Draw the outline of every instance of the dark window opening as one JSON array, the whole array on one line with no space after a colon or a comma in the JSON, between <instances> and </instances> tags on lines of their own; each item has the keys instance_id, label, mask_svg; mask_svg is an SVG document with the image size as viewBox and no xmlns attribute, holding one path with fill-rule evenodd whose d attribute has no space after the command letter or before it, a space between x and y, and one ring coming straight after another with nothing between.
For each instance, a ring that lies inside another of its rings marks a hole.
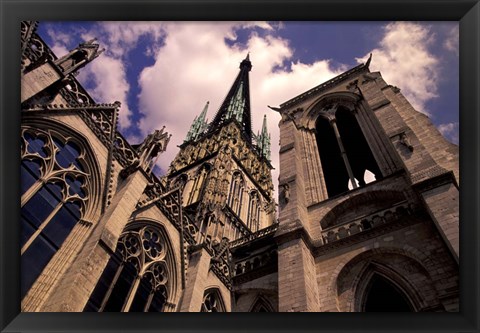
<instances>
[{"instance_id":1,"label":"dark window opening","mask_svg":"<svg viewBox=\"0 0 480 333\"><path fill-rule=\"evenodd\" d=\"M316 138L328 196L332 197L348 191L359 186L363 186L372 181L381 179L382 175L378 165L363 133L353 113L347 109L340 106L335 113L335 118L330 120L324 117L319 117L316 124ZM355 184L352 184L351 178L354 178Z\"/></svg>"},{"instance_id":2,"label":"dark window opening","mask_svg":"<svg viewBox=\"0 0 480 333\"><path fill-rule=\"evenodd\" d=\"M105 312L118 312L122 311L124 305L137 275L137 270L134 265L130 262L125 262L120 275L114 286L103 310Z\"/></svg>"},{"instance_id":3,"label":"dark window opening","mask_svg":"<svg viewBox=\"0 0 480 333\"><path fill-rule=\"evenodd\" d=\"M317 140L320 158L326 185L328 196L332 197L338 194L348 191L349 176L344 162L342 158L341 153L334 131L329 122L326 118L319 117L316 128L317 132L316 138Z\"/></svg>"},{"instance_id":4,"label":"dark window opening","mask_svg":"<svg viewBox=\"0 0 480 333\"><path fill-rule=\"evenodd\" d=\"M365 172L368 170L373 173L376 179L380 179L382 176L378 166L367 142L359 125L352 112L343 108L339 108L335 114L340 135L347 154L350 165L354 176L358 181L360 186L365 186Z\"/></svg>"},{"instance_id":5,"label":"dark window opening","mask_svg":"<svg viewBox=\"0 0 480 333\"><path fill-rule=\"evenodd\" d=\"M86 202L86 192L84 188L85 175L77 176L78 170L84 171L78 159L81 154L80 146L72 142L63 143L57 137L44 134L36 134L25 131L23 137L26 148L23 152L21 167L21 187L22 195L28 195L26 202L22 201L21 218L21 297L24 297L53 257L63 244L70 234L82 215L82 198ZM41 187L38 180L42 177L45 184ZM66 169L75 164L76 169ZM58 172L63 172L65 176L62 181L63 174Z\"/></svg>"},{"instance_id":6,"label":"dark window opening","mask_svg":"<svg viewBox=\"0 0 480 333\"><path fill-rule=\"evenodd\" d=\"M411 304L404 293L386 279L376 274L372 278L367 289L367 295L364 310L366 312L414 312L413 308Z\"/></svg>"},{"instance_id":7,"label":"dark window opening","mask_svg":"<svg viewBox=\"0 0 480 333\"><path fill-rule=\"evenodd\" d=\"M112 255L83 310L87 312L162 312L167 301L167 288L165 284L168 280L169 273L167 267L163 263L164 257L160 254L167 251L165 241L158 230L148 226L140 230L125 232L118 242L116 252Z\"/></svg>"}]
</instances>

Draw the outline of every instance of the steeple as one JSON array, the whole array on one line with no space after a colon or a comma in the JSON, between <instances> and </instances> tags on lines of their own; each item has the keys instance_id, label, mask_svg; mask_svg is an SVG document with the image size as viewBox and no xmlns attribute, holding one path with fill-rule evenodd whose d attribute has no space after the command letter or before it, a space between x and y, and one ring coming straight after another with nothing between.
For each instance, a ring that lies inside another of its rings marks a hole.
<instances>
[{"instance_id":1,"label":"steeple","mask_svg":"<svg viewBox=\"0 0 480 333\"><path fill-rule=\"evenodd\" d=\"M193 141L197 140L200 135L205 132L206 129L208 125L207 124L208 120L206 120L206 116L208 108L209 102L210 101L207 101L205 106L204 106L203 110L199 116L195 117L190 129L188 132L184 142Z\"/></svg>"},{"instance_id":2,"label":"steeple","mask_svg":"<svg viewBox=\"0 0 480 333\"><path fill-rule=\"evenodd\" d=\"M252 136L250 103L249 88L249 73L252 67L248 53L246 57L240 64L240 71L221 106L217 112L213 120L209 126L209 131L211 132L219 128L226 122L232 118L238 121L242 125L242 130L251 142Z\"/></svg>"},{"instance_id":3,"label":"steeple","mask_svg":"<svg viewBox=\"0 0 480 333\"><path fill-rule=\"evenodd\" d=\"M257 146L261 155L263 156L268 160L270 160L270 134L268 133L267 126L267 119L265 114L264 116L261 134L259 132L256 138L257 144Z\"/></svg>"}]
</instances>

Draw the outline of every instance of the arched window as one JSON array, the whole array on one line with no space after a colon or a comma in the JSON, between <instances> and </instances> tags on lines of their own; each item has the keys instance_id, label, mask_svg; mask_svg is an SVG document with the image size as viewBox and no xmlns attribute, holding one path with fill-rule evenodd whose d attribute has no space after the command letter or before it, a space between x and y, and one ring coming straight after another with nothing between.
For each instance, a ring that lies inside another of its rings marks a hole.
<instances>
[{"instance_id":1,"label":"arched window","mask_svg":"<svg viewBox=\"0 0 480 333\"><path fill-rule=\"evenodd\" d=\"M183 189L185 186L188 180L188 176L185 174L183 174L179 176L174 180L172 188L179 188Z\"/></svg>"},{"instance_id":2,"label":"arched window","mask_svg":"<svg viewBox=\"0 0 480 333\"><path fill-rule=\"evenodd\" d=\"M180 188L182 201L181 204L183 205L188 198L187 194L185 190L187 182L188 182L188 177L186 174L182 174L176 178L170 186L171 189ZM187 195L187 198L184 197L186 197Z\"/></svg>"},{"instance_id":3,"label":"arched window","mask_svg":"<svg viewBox=\"0 0 480 333\"><path fill-rule=\"evenodd\" d=\"M206 179L210 171L211 167L209 164L204 164L198 171L195 177L193 184L187 204L188 205L195 203L201 198L206 183Z\"/></svg>"},{"instance_id":4,"label":"arched window","mask_svg":"<svg viewBox=\"0 0 480 333\"><path fill-rule=\"evenodd\" d=\"M378 274L374 274L371 278L367 287L366 292L363 311L368 312L413 312L414 309L407 296L395 285L387 279Z\"/></svg>"},{"instance_id":5,"label":"arched window","mask_svg":"<svg viewBox=\"0 0 480 333\"><path fill-rule=\"evenodd\" d=\"M163 312L169 295L174 287L173 265L170 250L163 233L156 226L148 225L136 229L124 232L119 239L115 253L111 257L85 307L84 311L107 312Z\"/></svg>"},{"instance_id":6,"label":"arched window","mask_svg":"<svg viewBox=\"0 0 480 333\"><path fill-rule=\"evenodd\" d=\"M250 194L249 205L248 212L247 225L250 230L254 232L258 230L259 229L260 217L260 210L261 204L259 195L257 191L252 191Z\"/></svg>"},{"instance_id":7,"label":"arched window","mask_svg":"<svg viewBox=\"0 0 480 333\"><path fill-rule=\"evenodd\" d=\"M88 198L89 173L86 168L82 151L78 144L54 131L44 131L23 128L22 132L21 163L21 292L22 299L28 291L66 239L85 211Z\"/></svg>"},{"instance_id":8,"label":"arched window","mask_svg":"<svg viewBox=\"0 0 480 333\"><path fill-rule=\"evenodd\" d=\"M239 171L233 174L228 199L228 204L234 213L238 216L240 216L242 205L243 196L244 188L244 181Z\"/></svg>"},{"instance_id":9,"label":"arched window","mask_svg":"<svg viewBox=\"0 0 480 333\"><path fill-rule=\"evenodd\" d=\"M204 294L200 312L226 312L223 300L221 296L219 291L216 289L208 289Z\"/></svg>"},{"instance_id":10,"label":"arched window","mask_svg":"<svg viewBox=\"0 0 480 333\"><path fill-rule=\"evenodd\" d=\"M250 311L251 312L275 312L273 309L273 308L269 302L262 296L259 296L252 307Z\"/></svg>"},{"instance_id":11,"label":"arched window","mask_svg":"<svg viewBox=\"0 0 480 333\"><path fill-rule=\"evenodd\" d=\"M344 106L336 104L324 106L321 111L316 123L316 136L318 148L328 195L331 197L345 192L351 189L356 188L374 180L383 178L381 172L364 135L352 111Z\"/></svg>"}]
</instances>

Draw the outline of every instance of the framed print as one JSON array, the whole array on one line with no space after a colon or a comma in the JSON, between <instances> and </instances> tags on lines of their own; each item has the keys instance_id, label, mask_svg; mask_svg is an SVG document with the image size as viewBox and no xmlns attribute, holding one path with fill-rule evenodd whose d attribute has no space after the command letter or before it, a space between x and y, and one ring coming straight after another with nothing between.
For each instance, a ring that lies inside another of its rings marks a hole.
<instances>
[{"instance_id":1,"label":"framed print","mask_svg":"<svg viewBox=\"0 0 480 333\"><path fill-rule=\"evenodd\" d=\"M2 1L2 100L1 233L2 241L1 332L48 331L325 331L478 331L478 155L479 5L477 1L377 2L208 2L97 2L86 0L78 2L38 1L30 3ZM210 316L202 312L228 312Z\"/></svg>"}]
</instances>

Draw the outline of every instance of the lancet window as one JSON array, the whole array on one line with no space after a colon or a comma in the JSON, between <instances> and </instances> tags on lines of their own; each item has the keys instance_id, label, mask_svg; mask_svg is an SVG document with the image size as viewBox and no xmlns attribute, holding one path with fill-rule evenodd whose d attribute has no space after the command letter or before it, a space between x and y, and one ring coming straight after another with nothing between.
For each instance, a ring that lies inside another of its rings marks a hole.
<instances>
[{"instance_id":1,"label":"lancet window","mask_svg":"<svg viewBox=\"0 0 480 333\"><path fill-rule=\"evenodd\" d=\"M274 312L271 305L262 297L259 297L255 303L250 311L251 312Z\"/></svg>"},{"instance_id":2,"label":"lancet window","mask_svg":"<svg viewBox=\"0 0 480 333\"><path fill-rule=\"evenodd\" d=\"M115 253L111 257L84 310L98 312L163 312L168 298L173 288L173 264L169 258L171 254L164 235L156 226L147 225L142 227L127 231L120 236Z\"/></svg>"},{"instance_id":3,"label":"lancet window","mask_svg":"<svg viewBox=\"0 0 480 333\"><path fill-rule=\"evenodd\" d=\"M53 130L44 131L39 129L23 128L21 134L21 246L21 295L22 299L62 245L85 212L89 197L89 178L90 174L86 166L84 153L78 144L71 138L66 137Z\"/></svg>"},{"instance_id":4,"label":"lancet window","mask_svg":"<svg viewBox=\"0 0 480 333\"><path fill-rule=\"evenodd\" d=\"M414 309L406 294L397 286L386 278L378 274L374 274L371 279L367 287L363 308L363 311L368 312L413 312Z\"/></svg>"},{"instance_id":5,"label":"lancet window","mask_svg":"<svg viewBox=\"0 0 480 333\"><path fill-rule=\"evenodd\" d=\"M316 123L316 136L318 148L328 195L332 197L358 187L363 186L367 183L382 178L381 172L361 128L358 123L353 112L344 106L335 104L326 106L322 109Z\"/></svg>"},{"instance_id":6,"label":"lancet window","mask_svg":"<svg viewBox=\"0 0 480 333\"><path fill-rule=\"evenodd\" d=\"M190 195L188 199L187 205L195 203L200 199L205 185L207 177L211 168L209 164L204 164L199 170L195 176L191 190Z\"/></svg>"},{"instance_id":7,"label":"lancet window","mask_svg":"<svg viewBox=\"0 0 480 333\"><path fill-rule=\"evenodd\" d=\"M233 212L238 216L240 216L242 205L243 196L244 188L245 184L240 172L235 172L233 175L228 199L228 203Z\"/></svg>"},{"instance_id":8,"label":"lancet window","mask_svg":"<svg viewBox=\"0 0 480 333\"><path fill-rule=\"evenodd\" d=\"M226 312L225 307L221 296L218 290L216 289L210 289L205 292L201 307L201 311L199 312Z\"/></svg>"},{"instance_id":9,"label":"lancet window","mask_svg":"<svg viewBox=\"0 0 480 333\"><path fill-rule=\"evenodd\" d=\"M252 191L250 194L248 212L247 225L250 230L254 232L258 230L259 229L260 217L260 213L261 203L259 195L257 191Z\"/></svg>"}]
</instances>

